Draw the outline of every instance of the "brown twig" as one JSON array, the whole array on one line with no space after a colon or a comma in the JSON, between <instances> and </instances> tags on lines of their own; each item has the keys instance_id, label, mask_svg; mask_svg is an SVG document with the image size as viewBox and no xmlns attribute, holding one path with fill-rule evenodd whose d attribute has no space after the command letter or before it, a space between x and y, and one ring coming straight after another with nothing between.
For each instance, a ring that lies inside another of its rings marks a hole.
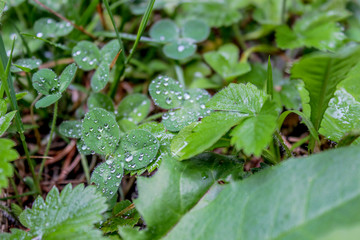
<instances>
[{"instance_id":1,"label":"brown twig","mask_svg":"<svg viewBox=\"0 0 360 240\"><path fill-rule=\"evenodd\" d=\"M66 159L64 165L64 166L57 181L61 181L65 179L70 172L78 165L81 159L81 157L79 153L71 164L69 164L75 153L75 148L74 151L70 152L70 153Z\"/></svg>"},{"instance_id":2,"label":"brown twig","mask_svg":"<svg viewBox=\"0 0 360 240\"><path fill-rule=\"evenodd\" d=\"M132 204L127 207L115 215L114 217L118 217L135 208L135 206L133 202Z\"/></svg>"},{"instance_id":3,"label":"brown twig","mask_svg":"<svg viewBox=\"0 0 360 240\"><path fill-rule=\"evenodd\" d=\"M75 140L71 140L71 141L66 147L66 148L61 151L60 152L60 153L48 161L45 162L45 165L49 165L54 163L60 160L65 156L69 154L70 151L72 151L76 145L76 141Z\"/></svg>"},{"instance_id":4,"label":"brown twig","mask_svg":"<svg viewBox=\"0 0 360 240\"><path fill-rule=\"evenodd\" d=\"M122 49L120 49L120 50L115 57L111 63L110 68L111 70L113 67L116 63L118 58L122 51Z\"/></svg>"},{"instance_id":5,"label":"brown twig","mask_svg":"<svg viewBox=\"0 0 360 240\"><path fill-rule=\"evenodd\" d=\"M69 23L75 28L88 36L93 39L97 39L94 35L88 32L81 26L79 26L74 23L63 16L55 11L51 9L42 3L38 0L32 0L34 1L39 5L48 11L64 21L68 22Z\"/></svg>"},{"instance_id":6,"label":"brown twig","mask_svg":"<svg viewBox=\"0 0 360 240\"><path fill-rule=\"evenodd\" d=\"M98 13L100 17L100 21L105 31L106 30L108 29L106 23L104 16L102 6L100 2L96 7Z\"/></svg>"}]
</instances>

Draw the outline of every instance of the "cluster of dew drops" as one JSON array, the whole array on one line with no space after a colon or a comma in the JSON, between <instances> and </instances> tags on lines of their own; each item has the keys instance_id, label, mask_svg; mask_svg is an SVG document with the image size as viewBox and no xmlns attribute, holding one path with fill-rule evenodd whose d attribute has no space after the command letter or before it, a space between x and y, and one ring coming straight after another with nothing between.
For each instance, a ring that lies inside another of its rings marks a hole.
<instances>
[{"instance_id":1,"label":"cluster of dew drops","mask_svg":"<svg viewBox=\"0 0 360 240\"><path fill-rule=\"evenodd\" d=\"M168 96L165 101L169 106L172 102L172 98L169 96L169 93L176 96L178 100L182 100L183 99L182 92L180 91L169 90L165 90L163 92L159 89L161 86L162 83L164 87L168 87L170 78L169 77L160 75L160 76L157 77L157 82L155 78L152 82L152 84L156 84L155 87L156 88L155 92L158 96L159 95L162 93L163 95ZM180 88L184 87L177 81L175 81L175 84L179 86ZM156 100L155 98L154 100Z\"/></svg>"}]
</instances>

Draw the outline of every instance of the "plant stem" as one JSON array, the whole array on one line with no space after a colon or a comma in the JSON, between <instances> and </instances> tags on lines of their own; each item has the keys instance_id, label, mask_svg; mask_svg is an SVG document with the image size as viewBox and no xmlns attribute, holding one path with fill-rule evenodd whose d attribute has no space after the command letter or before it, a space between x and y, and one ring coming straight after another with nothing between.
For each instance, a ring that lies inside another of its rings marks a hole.
<instances>
[{"instance_id":1,"label":"plant stem","mask_svg":"<svg viewBox=\"0 0 360 240\"><path fill-rule=\"evenodd\" d=\"M133 46L127 59L126 58L126 65L132 57L143 33L145 29L151 14L155 1L156 0L150 0L147 7L142 19L137 33L137 37Z\"/></svg>"},{"instance_id":2,"label":"plant stem","mask_svg":"<svg viewBox=\"0 0 360 240\"><path fill-rule=\"evenodd\" d=\"M122 61L125 62L126 62L125 49L121 38L118 30L115 23L109 4L107 0L103 0L105 7L109 15L114 29L120 46L120 50L122 50L121 57L122 55Z\"/></svg>"},{"instance_id":3,"label":"plant stem","mask_svg":"<svg viewBox=\"0 0 360 240\"><path fill-rule=\"evenodd\" d=\"M19 194L16 196L11 196L3 198L0 198L0 201L6 201L10 199L14 199L18 197L30 196L38 193L34 191L29 191L31 192L22 193L24 194Z\"/></svg>"},{"instance_id":4,"label":"plant stem","mask_svg":"<svg viewBox=\"0 0 360 240\"><path fill-rule=\"evenodd\" d=\"M243 51L246 49L246 45L243 37L240 31L240 28L239 27L236 23L232 25L232 28L235 35L235 37L240 47Z\"/></svg>"},{"instance_id":5,"label":"plant stem","mask_svg":"<svg viewBox=\"0 0 360 240\"><path fill-rule=\"evenodd\" d=\"M80 155L81 159L81 163L85 174L86 181L87 179L88 185L90 182L90 176L88 163L86 157L82 154Z\"/></svg>"},{"instance_id":6,"label":"plant stem","mask_svg":"<svg viewBox=\"0 0 360 240\"><path fill-rule=\"evenodd\" d=\"M185 82L184 78L183 69L177 64L176 63L175 68L176 73L179 83L180 81L180 85L182 85L182 88L185 88Z\"/></svg>"},{"instance_id":7,"label":"plant stem","mask_svg":"<svg viewBox=\"0 0 360 240\"><path fill-rule=\"evenodd\" d=\"M50 133L49 140L48 142L43 156L46 157L48 156L48 152L49 152L52 141L53 135L55 128L57 116L58 108L58 102L59 101L55 102L54 109L53 118ZM46 158L43 158L42 163L41 161L41 166L40 166L38 179L40 182L41 178L42 172L45 164Z\"/></svg>"},{"instance_id":8,"label":"plant stem","mask_svg":"<svg viewBox=\"0 0 360 240\"><path fill-rule=\"evenodd\" d=\"M25 138L24 132L24 128L22 123L17 103L15 91L10 73L6 74L5 75L2 84L4 88L6 94L10 100L11 106L13 110L17 111L15 115L15 122L25 154L25 155L33 178L36 182L37 176L35 173L33 164L30 158L30 156ZM3 72L4 67L3 63L8 62L7 68L11 69L9 64L12 58L12 54L14 46L14 40L9 60L7 58L3 40L1 34L0 36L0 56L1 54L0 68ZM39 193L40 191L40 185L35 185L36 189Z\"/></svg>"},{"instance_id":9,"label":"plant stem","mask_svg":"<svg viewBox=\"0 0 360 240\"><path fill-rule=\"evenodd\" d=\"M22 202L19 196L19 194L15 183L13 178L12 177L10 178L9 179L15 194L14 198L15 197L20 207L23 208Z\"/></svg>"},{"instance_id":10,"label":"plant stem","mask_svg":"<svg viewBox=\"0 0 360 240\"><path fill-rule=\"evenodd\" d=\"M292 153L285 143L282 137L278 131L275 131L275 135L277 138L282 147L284 148L286 153L286 157L288 158L293 156Z\"/></svg>"},{"instance_id":11,"label":"plant stem","mask_svg":"<svg viewBox=\"0 0 360 240\"><path fill-rule=\"evenodd\" d=\"M309 135L301 139L295 143L294 143L290 149L290 151L292 151L298 147L299 147L303 144L307 142L310 138L311 135Z\"/></svg>"}]
</instances>

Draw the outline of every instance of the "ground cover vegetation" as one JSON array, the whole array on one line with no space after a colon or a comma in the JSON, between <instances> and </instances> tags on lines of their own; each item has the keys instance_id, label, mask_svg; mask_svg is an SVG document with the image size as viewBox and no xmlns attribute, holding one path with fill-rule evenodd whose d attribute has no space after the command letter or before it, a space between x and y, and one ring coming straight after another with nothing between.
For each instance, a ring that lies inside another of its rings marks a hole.
<instances>
[{"instance_id":1,"label":"ground cover vegetation","mask_svg":"<svg viewBox=\"0 0 360 240\"><path fill-rule=\"evenodd\" d=\"M360 231L360 120L360 0L221 0L193 1L171 0L0 0L0 205L1 239L215 239L358 239Z\"/></svg>"}]
</instances>

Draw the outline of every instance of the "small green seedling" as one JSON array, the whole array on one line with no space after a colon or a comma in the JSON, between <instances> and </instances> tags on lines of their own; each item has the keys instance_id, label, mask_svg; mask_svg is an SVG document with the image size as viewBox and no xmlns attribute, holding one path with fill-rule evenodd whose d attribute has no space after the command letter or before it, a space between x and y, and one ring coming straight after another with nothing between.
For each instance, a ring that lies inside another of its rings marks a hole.
<instances>
[{"instance_id":1,"label":"small green seedling","mask_svg":"<svg viewBox=\"0 0 360 240\"><path fill-rule=\"evenodd\" d=\"M94 91L98 92L104 88L108 82L110 78L110 66L112 62L120 50L120 46L117 40L113 40L108 43L100 50L98 48L95 44L89 41L82 41L77 44L72 50L72 55L75 61L79 66L82 69L86 71L96 69L96 70L91 80L91 86Z\"/></svg>"},{"instance_id":2,"label":"small green seedling","mask_svg":"<svg viewBox=\"0 0 360 240\"><path fill-rule=\"evenodd\" d=\"M61 98L62 94L68 87L75 76L77 69L76 64L69 64L63 71L59 78L52 70L48 69L42 69L38 71L33 75L32 80L33 87L41 94L46 95L35 104L35 108L44 108L50 106Z\"/></svg>"},{"instance_id":3,"label":"small green seedling","mask_svg":"<svg viewBox=\"0 0 360 240\"><path fill-rule=\"evenodd\" d=\"M157 22L152 26L149 33L152 38L165 44L163 48L163 51L166 56L170 58L180 60L192 56L195 52L197 48L195 43L200 42L206 40L210 33L210 29L206 23L200 20L192 19L187 20L182 24L181 29L170 19L165 19Z\"/></svg>"}]
</instances>

